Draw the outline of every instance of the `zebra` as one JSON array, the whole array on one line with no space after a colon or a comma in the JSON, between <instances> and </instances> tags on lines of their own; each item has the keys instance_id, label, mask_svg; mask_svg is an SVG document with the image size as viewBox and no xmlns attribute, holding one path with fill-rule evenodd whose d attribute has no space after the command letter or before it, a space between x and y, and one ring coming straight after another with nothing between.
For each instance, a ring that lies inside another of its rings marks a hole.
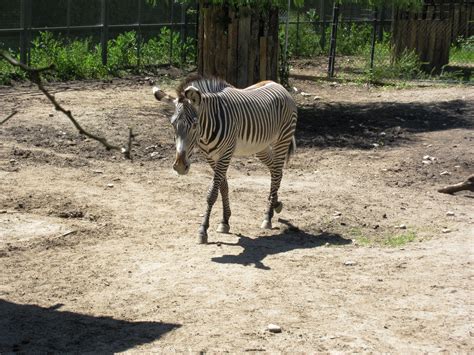
<instances>
[{"instance_id":1,"label":"zebra","mask_svg":"<svg viewBox=\"0 0 474 355\"><path fill-rule=\"evenodd\" d=\"M266 213L261 228L271 229L274 212L280 213L283 205L277 198L283 172L283 168L296 148L295 133L297 118L297 107L292 97L284 87L274 81L263 81L244 89L238 89L223 80L213 77L207 78L192 74L180 84L176 91L177 97L172 97L156 86L152 89L156 99L173 106L175 110L170 120L175 132L176 156L173 168L180 175L188 174L190 166L190 159L196 145L203 151L214 173L207 197L207 208L198 232L198 243L206 244L208 240L208 230L211 211L220 191L223 205L223 217L217 229L218 233L230 233L229 219L231 215L226 174L232 157L255 155L270 169L271 185Z\"/></svg>"}]
</instances>

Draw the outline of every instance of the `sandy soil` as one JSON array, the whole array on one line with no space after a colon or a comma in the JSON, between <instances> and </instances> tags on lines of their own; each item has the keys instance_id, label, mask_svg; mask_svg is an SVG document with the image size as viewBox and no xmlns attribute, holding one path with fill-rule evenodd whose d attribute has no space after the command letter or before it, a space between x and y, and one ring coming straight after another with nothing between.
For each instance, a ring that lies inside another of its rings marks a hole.
<instances>
[{"instance_id":1,"label":"sandy soil","mask_svg":"<svg viewBox=\"0 0 474 355\"><path fill-rule=\"evenodd\" d=\"M119 145L126 140L128 125L137 133L132 162L77 134L71 124L51 107L43 97L27 85L0 89L2 116L16 109L20 113L0 128L0 352L33 351L79 352L162 351L222 352L329 351L356 352L474 352L473 281L474 194L467 192L451 196L435 192L440 186L461 181L473 172L474 130L474 89L462 86L414 88L402 90L294 80L300 111L297 139L299 149L285 173L280 193L284 208L272 231L260 231L269 181L267 170L254 158L235 159L229 172L232 235L219 235L215 231L222 209L216 203L207 246L195 243L211 172L198 153L187 177L178 177L172 172L173 134L167 121L170 111L153 99L148 82L134 80L109 83L90 82L52 85L57 98L90 130L102 133ZM281 326L281 334L267 331L269 323Z\"/></svg>"}]
</instances>

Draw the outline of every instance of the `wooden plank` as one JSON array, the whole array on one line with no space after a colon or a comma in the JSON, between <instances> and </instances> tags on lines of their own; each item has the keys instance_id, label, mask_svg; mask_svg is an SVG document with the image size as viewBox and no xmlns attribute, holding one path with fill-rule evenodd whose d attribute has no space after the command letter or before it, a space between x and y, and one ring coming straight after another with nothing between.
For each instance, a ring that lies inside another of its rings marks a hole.
<instances>
[{"instance_id":1,"label":"wooden plank","mask_svg":"<svg viewBox=\"0 0 474 355\"><path fill-rule=\"evenodd\" d=\"M208 51L204 59L205 63L207 63L207 70L204 75L216 75L215 63L214 59L216 55L216 23L215 18L216 10L216 6L211 6L209 13L209 23L207 36L208 44Z\"/></svg>"},{"instance_id":2,"label":"wooden plank","mask_svg":"<svg viewBox=\"0 0 474 355\"><path fill-rule=\"evenodd\" d=\"M259 51L259 80L262 81L267 79L267 37L263 36L261 38L260 36Z\"/></svg>"},{"instance_id":3,"label":"wooden plank","mask_svg":"<svg viewBox=\"0 0 474 355\"><path fill-rule=\"evenodd\" d=\"M214 75L221 78L225 78L226 72L226 68L225 63L227 56L222 54L227 50L227 27L223 21L214 21L215 27L214 35L215 41L215 56L209 59L214 61L214 69L215 67ZM223 7L217 5L214 14L214 18L218 18L221 19L227 16L224 12Z\"/></svg>"},{"instance_id":4,"label":"wooden plank","mask_svg":"<svg viewBox=\"0 0 474 355\"><path fill-rule=\"evenodd\" d=\"M249 14L248 8L242 7L240 10L239 26L238 41L238 65L237 87L242 88L248 86L248 72L249 50L249 46L251 31L251 17Z\"/></svg>"},{"instance_id":5,"label":"wooden plank","mask_svg":"<svg viewBox=\"0 0 474 355\"><path fill-rule=\"evenodd\" d=\"M229 10L229 16L230 22L228 26L227 47L227 71L226 75L227 81L233 85L237 85L236 78L237 80L237 68L238 56L237 52L238 40L238 20L235 15L234 11Z\"/></svg>"},{"instance_id":6,"label":"wooden plank","mask_svg":"<svg viewBox=\"0 0 474 355\"><path fill-rule=\"evenodd\" d=\"M272 9L270 13L269 26L269 34L267 44L267 51L268 55L267 60L267 79L278 81L278 54L279 47L278 24L278 10Z\"/></svg>"},{"instance_id":7,"label":"wooden plank","mask_svg":"<svg viewBox=\"0 0 474 355\"><path fill-rule=\"evenodd\" d=\"M258 46L259 32L259 12L255 11L252 11L251 17L249 49L248 78L248 85L252 85L258 81L258 60L257 62L259 50Z\"/></svg>"},{"instance_id":8,"label":"wooden plank","mask_svg":"<svg viewBox=\"0 0 474 355\"><path fill-rule=\"evenodd\" d=\"M204 17L205 19L204 12L205 14L204 2L205 1L201 0L199 2L199 13L198 34L198 56L197 60L198 64L198 73L203 76L203 71L204 63L203 65L204 49Z\"/></svg>"}]
</instances>

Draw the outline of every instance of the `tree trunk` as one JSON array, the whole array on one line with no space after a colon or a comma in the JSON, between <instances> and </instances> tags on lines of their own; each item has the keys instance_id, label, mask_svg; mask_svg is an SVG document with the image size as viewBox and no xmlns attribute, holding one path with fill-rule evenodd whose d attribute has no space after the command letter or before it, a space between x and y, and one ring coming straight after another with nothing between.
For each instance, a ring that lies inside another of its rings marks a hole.
<instances>
[{"instance_id":1,"label":"tree trunk","mask_svg":"<svg viewBox=\"0 0 474 355\"><path fill-rule=\"evenodd\" d=\"M278 9L274 8L263 10L245 6L236 8L226 3L222 5L214 5L206 0L200 0L199 6L200 16L198 43L198 73L207 76L217 76L240 88L246 87L262 80L277 80L279 44L278 39Z\"/></svg>"}]
</instances>

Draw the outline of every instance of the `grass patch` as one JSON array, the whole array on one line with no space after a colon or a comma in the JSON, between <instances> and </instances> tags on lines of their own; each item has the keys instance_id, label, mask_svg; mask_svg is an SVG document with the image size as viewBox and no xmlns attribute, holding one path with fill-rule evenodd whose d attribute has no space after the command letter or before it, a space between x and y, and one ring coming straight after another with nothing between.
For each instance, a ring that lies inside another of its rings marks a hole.
<instances>
[{"instance_id":1,"label":"grass patch","mask_svg":"<svg viewBox=\"0 0 474 355\"><path fill-rule=\"evenodd\" d=\"M383 244L386 246L393 247L400 247L406 245L406 244L414 241L416 237L416 233L412 231L406 233L398 235L393 236L389 236L388 238L384 240Z\"/></svg>"},{"instance_id":2,"label":"grass patch","mask_svg":"<svg viewBox=\"0 0 474 355\"><path fill-rule=\"evenodd\" d=\"M375 233L371 232L375 235L370 235L371 230L366 233L359 227L352 227L349 231L349 235L356 241L358 245L368 247L372 246L393 247L400 247L412 242L416 239L416 233L413 231L407 231L406 233L391 235L382 232L382 234Z\"/></svg>"}]
</instances>

